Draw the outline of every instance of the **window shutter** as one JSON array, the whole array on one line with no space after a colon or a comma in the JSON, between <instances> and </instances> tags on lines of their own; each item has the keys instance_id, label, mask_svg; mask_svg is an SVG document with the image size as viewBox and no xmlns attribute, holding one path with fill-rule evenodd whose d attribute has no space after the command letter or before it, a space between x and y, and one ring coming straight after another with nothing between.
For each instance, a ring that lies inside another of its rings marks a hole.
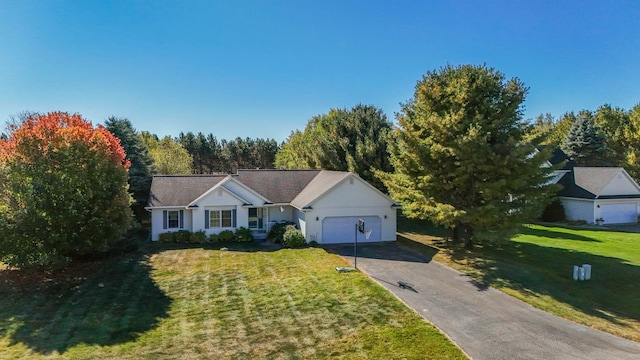
<instances>
[{"instance_id":1,"label":"window shutter","mask_svg":"<svg viewBox=\"0 0 640 360\"><path fill-rule=\"evenodd\" d=\"M210 215L209 210L205 210L205 229L209 229L210 225Z\"/></svg>"},{"instance_id":2,"label":"window shutter","mask_svg":"<svg viewBox=\"0 0 640 360\"><path fill-rule=\"evenodd\" d=\"M234 209L232 211L232 227L234 227L235 228L237 224L236 223L236 217L237 211L238 210Z\"/></svg>"},{"instance_id":3,"label":"window shutter","mask_svg":"<svg viewBox=\"0 0 640 360\"><path fill-rule=\"evenodd\" d=\"M180 229L184 228L184 212L185 211L181 210L179 212L179 227Z\"/></svg>"},{"instance_id":4,"label":"window shutter","mask_svg":"<svg viewBox=\"0 0 640 360\"><path fill-rule=\"evenodd\" d=\"M163 229L167 229L168 227L168 214L166 210L164 210L163 213Z\"/></svg>"}]
</instances>

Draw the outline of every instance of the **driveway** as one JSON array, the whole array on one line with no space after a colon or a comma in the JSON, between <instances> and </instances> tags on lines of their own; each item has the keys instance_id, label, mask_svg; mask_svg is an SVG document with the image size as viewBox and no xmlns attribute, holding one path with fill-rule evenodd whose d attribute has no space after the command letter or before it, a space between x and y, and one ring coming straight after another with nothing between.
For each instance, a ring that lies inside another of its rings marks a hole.
<instances>
[{"instance_id":1,"label":"driveway","mask_svg":"<svg viewBox=\"0 0 640 360\"><path fill-rule=\"evenodd\" d=\"M425 257L397 243L358 244L357 267L395 295L442 331L473 359L640 359L640 344L563 319L534 308L527 304L474 280L463 274ZM342 256L353 264L353 245L334 245L323 247L328 251ZM412 284L413 288L404 289L398 286L398 281Z\"/></svg>"}]
</instances>

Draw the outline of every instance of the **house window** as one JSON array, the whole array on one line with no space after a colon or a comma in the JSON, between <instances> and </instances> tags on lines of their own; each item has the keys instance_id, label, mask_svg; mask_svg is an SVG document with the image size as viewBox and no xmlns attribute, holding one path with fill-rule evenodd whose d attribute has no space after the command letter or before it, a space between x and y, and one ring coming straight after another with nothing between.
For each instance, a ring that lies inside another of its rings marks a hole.
<instances>
[{"instance_id":1,"label":"house window","mask_svg":"<svg viewBox=\"0 0 640 360\"><path fill-rule=\"evenodd\" d=\"M234 227L234 210L209 210L209 228L227 228Z\"/></svg>"},{"instance_id":2,"label":"house window","mask_svg":"<svg viewBox=\"0 0 640 360\"><path fill-rule=\"evenodd\" d=\"M248 211L248 225L249 229L262 229L263 227L263 208L249 208Z\"/></svg>"},{"instance_id":3,"label":"house window","mask_svg":"<svg viewBox=\"0 0 640 360\"><path fill-rule=\"evenodd\" d=\"M178 228L179 226L179 211L168 211L168 215L167 213L168 219L168 228Z\"/></svg>"},{"instance_id":4,"label":"house window","mask_svg":"<svg viewBox=\"0 0 640 360\"><path fill-rule=\"evenodd\" d=\"M164 210L163 213L163 229L172 229L183 228L183 210Z\"/></svg>"}]
</instances>

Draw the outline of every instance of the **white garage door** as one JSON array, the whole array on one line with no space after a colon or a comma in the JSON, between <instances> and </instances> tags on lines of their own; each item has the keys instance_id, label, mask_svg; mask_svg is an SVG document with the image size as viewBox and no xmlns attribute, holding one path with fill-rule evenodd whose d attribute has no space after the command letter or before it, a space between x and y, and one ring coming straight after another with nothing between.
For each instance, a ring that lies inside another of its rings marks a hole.
<instances>
[{"instance_id":1,"label":"white garage door","mask_svg":"<svg viewBox=\"0 0 640 360\"><path fill-rule=\"evenodd\" d=\"M357 242L377 242L381 240L381 219L376 216L356 217L328 217L323 219L322 226L322 244L343 243L354 243L355 227L359 219L365 220L365 231L371 230L371 234L368 240L364 234L357 232Z\"/></svg>"},{"instance_id":2,"label":"white garage door","mask_svg":"<svg viewBox=\"0 0 640 360\"><path fill-rule=\"evenodd\" d=\"M622 204L611 204L601 205L601 216L604 220L604 224L629 223L635 223L637 220L637 213L636 204Z\"/></svg>"}]
</instances>

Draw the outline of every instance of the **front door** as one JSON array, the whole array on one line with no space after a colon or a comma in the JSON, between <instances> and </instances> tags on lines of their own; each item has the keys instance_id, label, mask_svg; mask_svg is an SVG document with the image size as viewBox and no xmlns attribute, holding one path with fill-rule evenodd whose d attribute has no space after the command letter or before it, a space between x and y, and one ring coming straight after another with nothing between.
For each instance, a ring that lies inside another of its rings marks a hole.
<instances>
[{"instance_id":1,"label":"front door","mask_svg":"<svg viewBox=\"0 0 640 360\"><path fill-rule=\"evenodd\" d=\"M248 223L249 229L255 230L259 230L263 229L264 225L264 209L262 208L249 208L248 211Z\"/></svg>"}]
</instances>

